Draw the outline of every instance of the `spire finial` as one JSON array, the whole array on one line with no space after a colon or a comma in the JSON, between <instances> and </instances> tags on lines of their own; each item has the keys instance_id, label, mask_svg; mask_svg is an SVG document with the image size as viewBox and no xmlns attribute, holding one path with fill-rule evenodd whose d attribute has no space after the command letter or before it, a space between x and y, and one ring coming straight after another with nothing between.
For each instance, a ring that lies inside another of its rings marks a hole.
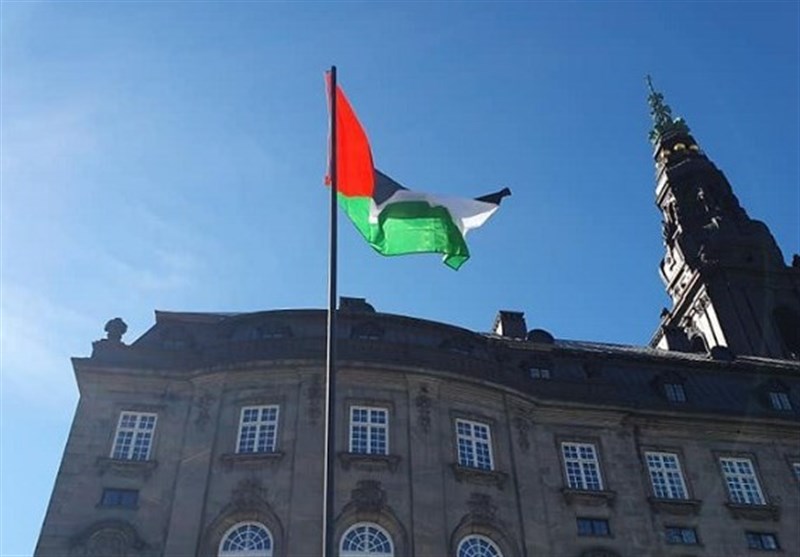
<instances>
[{"instance_id":1,"label":"spire finial","mask_svg":"<svg viewBox=\"0 0 800 557\"><path fill-rule=\"evenodd\" d=\"M650 113L653 120L653 127L649 134L650 141L655 145L659 142L661 138L666 132L671 131L689 133L689 127L681 117L674 118L670 106L665 103L663 94L655 90L653 85L651 76L647 74L646 79L649 91L648 100L650 107Z\"/></svg>"}]
</instances>

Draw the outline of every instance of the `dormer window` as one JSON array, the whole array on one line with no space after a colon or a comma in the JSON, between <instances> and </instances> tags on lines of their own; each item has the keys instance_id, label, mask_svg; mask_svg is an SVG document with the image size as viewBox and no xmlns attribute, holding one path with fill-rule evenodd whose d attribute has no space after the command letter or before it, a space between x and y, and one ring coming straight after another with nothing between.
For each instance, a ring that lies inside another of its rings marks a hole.
<instances>
[{"instance_id":1,"label":"dormer window","mask_svg":"<svg viewBox=\"0 0 800 557\"><path fill-rule=\"evenodd\" d=\"M683 384L674 382L665 382L663 385L664 394L669 402L679 404L685 403L687 399Z\"/></svg>"},{"instance_id":2,"label":"dormer window","mask_svg":"<svg viewBox=\"0 0 800 557\"><path fill-rule=\"evenodd\" d=\"M781 391L769 391L768 396L771 408L780 411L792 411L792 406L791 401L787 392Z\"/></svg>"},{"instance_id":3,"label":"dormer window","mask_svg":"<svg viewBox=\"0 0 800 557\"><path fill-rule=\"evenodd\" d=\"M793 407L789 387L781 381L776 379L772 379L758 386L757 395L763 405L772 410L780 412L789 412L793 411Z\"/></svg>"},{"instance_id":4,"label":"dormer window","mask_svg":"<svg viewBox=\"0 0 800 557\"><path fill-rule=\"evenodd\" d=\"M544 379L546 380L551 378L551 371L549 367L544 367L535 365L529 368L529 375L531 379Z\"/></svg>"},{"instance_id":5,"label":"dormer window","mask_svg":"<svg viewBox=\"0 0 800 557\"><path fill-rule=\"evenodd\" d=\"M527 371L529 378L540 380L547 380L551 379L552 368L553 368L552 362L549 358L543 357L535 357L535 358L525 361L521 364L522 369Z\"/></svg>"}]
</instances>

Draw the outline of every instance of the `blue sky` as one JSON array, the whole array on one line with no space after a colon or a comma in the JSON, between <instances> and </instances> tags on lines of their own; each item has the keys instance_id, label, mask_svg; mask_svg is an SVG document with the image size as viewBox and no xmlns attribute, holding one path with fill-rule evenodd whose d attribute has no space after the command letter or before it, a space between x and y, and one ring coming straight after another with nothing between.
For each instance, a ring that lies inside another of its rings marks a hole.
<instances>
[{"instance_id":1,"label":"blue sky","mask_svg":"<svg viewBox=\"0 0 800 557\"><path fill-rule=\"evenodd\" d=\"M0 193L1 379L0 556L32 554L78 396L68 357L88 355L106 320L119 315L129 324L128 342L153 325L153 310L241 311L326 305L327 195L321 184L325 170L327 119L322 73L332 64L369 135L377 165L409 188L470 197L508 186L514 191L493 220L471 237L472 259L456 274L433 256L381 258L341 219L339 294L366 297L377 309L488 330L498 309L525 311L529 327L546 328L559 338L647 344L667 299L656 270L663 251L656 207L644 76L650 72L676 113L685 117L704 150L726 174L746 211L769 225L787 259L800 250L800 10L797 2L549 2L527 3L5 2L0 3L2 186Z\"/></svg>"}]
</instances>

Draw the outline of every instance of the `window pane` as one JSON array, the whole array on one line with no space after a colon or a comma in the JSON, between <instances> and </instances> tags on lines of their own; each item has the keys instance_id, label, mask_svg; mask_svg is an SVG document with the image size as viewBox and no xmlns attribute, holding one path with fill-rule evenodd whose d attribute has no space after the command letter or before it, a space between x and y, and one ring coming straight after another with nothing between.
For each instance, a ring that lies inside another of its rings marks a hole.
<instances>
[{"instance_id":1,"label":"window pane","mask_svg":"<svg viewBox=\"0 0 800 557\"><path fill-rule=\"evenodd\" d=\"M275 451L277 442L278 412L278 406L256 406L242 408L239 429L237 448L237 453L266 453Z\"/></svg>"}]
</instances>

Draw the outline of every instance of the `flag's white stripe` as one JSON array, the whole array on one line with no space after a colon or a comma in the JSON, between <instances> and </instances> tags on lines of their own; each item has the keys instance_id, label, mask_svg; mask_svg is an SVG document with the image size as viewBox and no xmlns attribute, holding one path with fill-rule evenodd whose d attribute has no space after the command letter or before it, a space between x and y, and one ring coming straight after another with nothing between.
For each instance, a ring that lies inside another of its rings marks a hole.
<instances>
[{"instance_id":1,"label":"flag's white stripe","mask_svg":"<svg viewBox=\"0 0 800 557\"><path fill-rule=\"evenodd\" d=\"M464 237L469 230L479 228L500 208L497 204L466 198L458 198L440 197L408 190L399 190L378 206L373 200L370 205L369 223L377 225L380 212L389 204L401 202L427 202L431 207L444 206L448 211Z\"/></svg>"}]
</instances>

